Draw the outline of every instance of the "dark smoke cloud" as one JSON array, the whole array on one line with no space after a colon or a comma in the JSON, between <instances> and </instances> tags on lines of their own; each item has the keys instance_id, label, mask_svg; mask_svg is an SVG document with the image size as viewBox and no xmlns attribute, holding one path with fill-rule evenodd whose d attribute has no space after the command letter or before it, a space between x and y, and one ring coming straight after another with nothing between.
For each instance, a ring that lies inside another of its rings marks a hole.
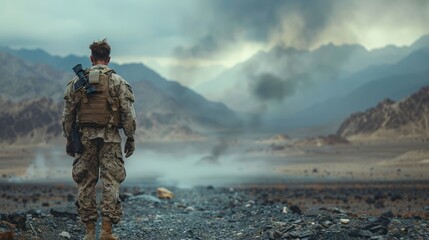
<instances>
[{"instance_id":1,"label":"dark smoke cloud","mask_svg":"<svg viewBox=\"0 0 429 240\"><path fill-rule=\"evenodd\" d=\"M198 26L196 33L206 33L198 37L194 45L188 46L180 46L175 49L175 55L180 58L205 57L218 53L218 51L227 49L240 40L255 42L267 42L273 32L283 32L283 21L291 14L300 16L302 23L300 32L294 38L307 46L311 44L330 21L332 16L332 5L333 0L313 1L286 0L282 1L276 0L238 0L234 1L226 0L219 0L215 1L201 1L201 9L207 9L199 19L189 20Z\"/></svg>"},{"instance_id":2,"label":"dark smoke cloud","mask_svg":"<svg viewBox=\"0 0 429 240\"><path fill-rule=\"evenodd\" d=\"M402 29L410 24L414 24L408 27L426 28L425 19L429 18L429 0L416 0L411 2L398 0L382 0L370 1L348 0L221 0L214 1L195 1L195 9L204 9L198 14L193 14L184 22L185 34L192 38L190 44L178 46L175 51L177 57L181 58L200 57L209 57L231 49L236 43L247 42L267 43L274 40L274 44L303 48L310 48L327 41L326 29L331 28L330 34L333 38L345 39L349 42L360 42L359 33L353 32L354 23L360 27L364 26L389 27L396 25ZM281 39L273 39L273 33L282 35ZM332 31L332 26L336 31Z\"/></svg>"},{"instance_id":3,"label":"dark smoke cloud","mask_svg":"<svg viewBox=\"0 0 429 240\"><path fill-rule=\"evenodd\" d=\"M280 102L286 97L293 95L295 92L297 83L283 79L270 73L263 73L254 77L254 84L253 91L256 97L263 101L276 101Z\"/></svg>"},{"instance_id":4,"label":"dark smoke cloud","mask_svg":"<svg viewBox=\"0 0 429 240\"><path fill-rule=\"evenodd\" d=\"M217 39L215 37L211 36L207 36L201 39L200 39L198 43L193 46L189 48L186 48L182 46L176 47L174 51L175 56L182 58L202 57L206 58L208 57L214 52L219 49L219 43Z\"/></svg>"}]
</instances>

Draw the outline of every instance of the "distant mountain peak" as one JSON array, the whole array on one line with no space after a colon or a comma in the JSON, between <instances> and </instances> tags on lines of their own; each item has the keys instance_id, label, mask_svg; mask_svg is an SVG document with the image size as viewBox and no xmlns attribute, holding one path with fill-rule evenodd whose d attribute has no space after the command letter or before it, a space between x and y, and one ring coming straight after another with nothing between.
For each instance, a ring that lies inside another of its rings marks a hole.
<instances>
[{"instance_id":1,"label":"distant mountain peak","mask_svg":"<svg viewBox=\"0 0 429 240\"><path fill-rule=\"evenodd\" d=\"M329 49L329 50L336 49L349 49L354 50L367 51L367 49L363 46L359 44L340 44L338 45L331 42L330 43L322 45L318 48L313 51L315 51Z\"/></svg>"},{"instance_id":2,"label":"distant mountain peak","mask_svg":"<svg viewBox=\"0 0 429 240\"><path fill-rule=\"evenodd\" d=\"M384 108L389 107L395 103L395 101L389 98L386 98L380 102L377 106L377 107L375 108L380 109Z\"/></svg>"},{"instance_id":3,"label":"distant mountain peak","mask_svg":"<svg viewBox=\"0 0 429 240\"><path fill-rule=\"evenodd\" d=\"M276 46L272 48L273 49L271 50L276 52L280 51L287 54L293 54L307 52L307 50L298 49L294 47L287 47L279 45Z\"/></svg>"},{"instance_id":4,"label":"distant mountain peak","mask_svg":"<svg viewBox=\"0 0 429 240\"><path fill-rule=\"evenodd\" d=\"M427 35L425 35L421 37L412 44L411 46L413 49L417 49L427 47L429 46L429 34Z\"/></svg>"}]
</instances>

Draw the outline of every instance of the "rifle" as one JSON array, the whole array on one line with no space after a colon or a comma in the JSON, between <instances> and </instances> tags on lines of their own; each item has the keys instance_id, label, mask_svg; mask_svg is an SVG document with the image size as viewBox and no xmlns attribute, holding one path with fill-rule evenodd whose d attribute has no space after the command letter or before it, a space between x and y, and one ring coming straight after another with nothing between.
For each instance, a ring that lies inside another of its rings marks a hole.
<instances>
[{"instance_id":1,"label":"rifle","mask_svg":"<svg viewBox=\"0 0 429 240\"><path fill-rule=\"evenodd\" d=\"M74 68L73 66L73 70L78 77L79 79L74 85L74 91L76 91L82 88L84 89L87 95L91 95L96 92L95 88L91 85L84 75L84 72L81 64L77 64Z\"/></svg>"},{"instance_id":2,"label":"rifle","mask_svg":"<svg viewBox=\"0 0 429 240\"><path fill-rule=\"evenodd\" d=\"M75 123L74 123L72 127L72 131L71 138L72 136L72 141L71 145L72 145L73 154L77 154L75 153L81 154L83 151L83 145L80 138L79 127L79 125Z\"/></svg>"}]
</instances>

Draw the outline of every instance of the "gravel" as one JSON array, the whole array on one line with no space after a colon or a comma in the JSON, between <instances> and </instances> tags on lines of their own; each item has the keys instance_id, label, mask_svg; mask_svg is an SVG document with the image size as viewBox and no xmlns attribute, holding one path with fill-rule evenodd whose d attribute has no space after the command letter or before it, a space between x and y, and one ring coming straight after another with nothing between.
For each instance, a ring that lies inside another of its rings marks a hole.
<instances>
[{"instance_id":1,"label":"gravel","mask_svg":"<svg viewBox=\"0 0 429 240\"><path fill-rule=\"evenodd\" d=\"M186 189L167 187L175 194L175 198L168 200L161 200L156 197L156 187L124 188L121 194L124 210L124 217L120 223L114 226L114 232L122 239L230 239L429 239L428 215L406 217L395 214L387 207L383 205L383 214L368 214L349 209L343 209L337 206L333 207L314 202L312 209L296 199L301 196L301 188L285 190L272 187L263 187L256 190L251 187L240 187L236 188L205 186ZM63 204L56 206L43 206L40 202L40 207L0 214L0 234L14 234L16 239L82 239L84 234L84 226L80 222L73 202L65 200ZM320 195L320 191L307 189L304 193L315 202ZM349 195L339 192L342 198L355 199L355 195ZM387 198L387 196L378 195L378 200ZM363 197L360 205L368 204ZM427 213L427 206L423 206L422 211ZM100 220L97 224L97 231L100 231ZM427 192L423 192L422 198L426 196ZM336 194L332 189L329 194ZM402 199L407 195L403 194Z\"/></svg>"}]
</instances>

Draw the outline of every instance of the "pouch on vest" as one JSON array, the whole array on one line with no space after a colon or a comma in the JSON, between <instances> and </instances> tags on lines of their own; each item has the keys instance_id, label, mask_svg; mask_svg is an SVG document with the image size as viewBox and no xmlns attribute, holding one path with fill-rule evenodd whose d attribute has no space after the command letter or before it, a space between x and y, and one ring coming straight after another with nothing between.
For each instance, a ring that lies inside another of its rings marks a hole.
<instances>
[{"instance_id":1,"label":"pouch on vest","mask_svg":"<svg viewBox=\"0 0 429 240\"><path fill-rule=\"evenodd\" d=\"M100 80L100 77L101 71L97 70L92 70L94 71L89 71L89 76L88 80L90 84L98 84Z\"/></svg>"}]
</instances>

